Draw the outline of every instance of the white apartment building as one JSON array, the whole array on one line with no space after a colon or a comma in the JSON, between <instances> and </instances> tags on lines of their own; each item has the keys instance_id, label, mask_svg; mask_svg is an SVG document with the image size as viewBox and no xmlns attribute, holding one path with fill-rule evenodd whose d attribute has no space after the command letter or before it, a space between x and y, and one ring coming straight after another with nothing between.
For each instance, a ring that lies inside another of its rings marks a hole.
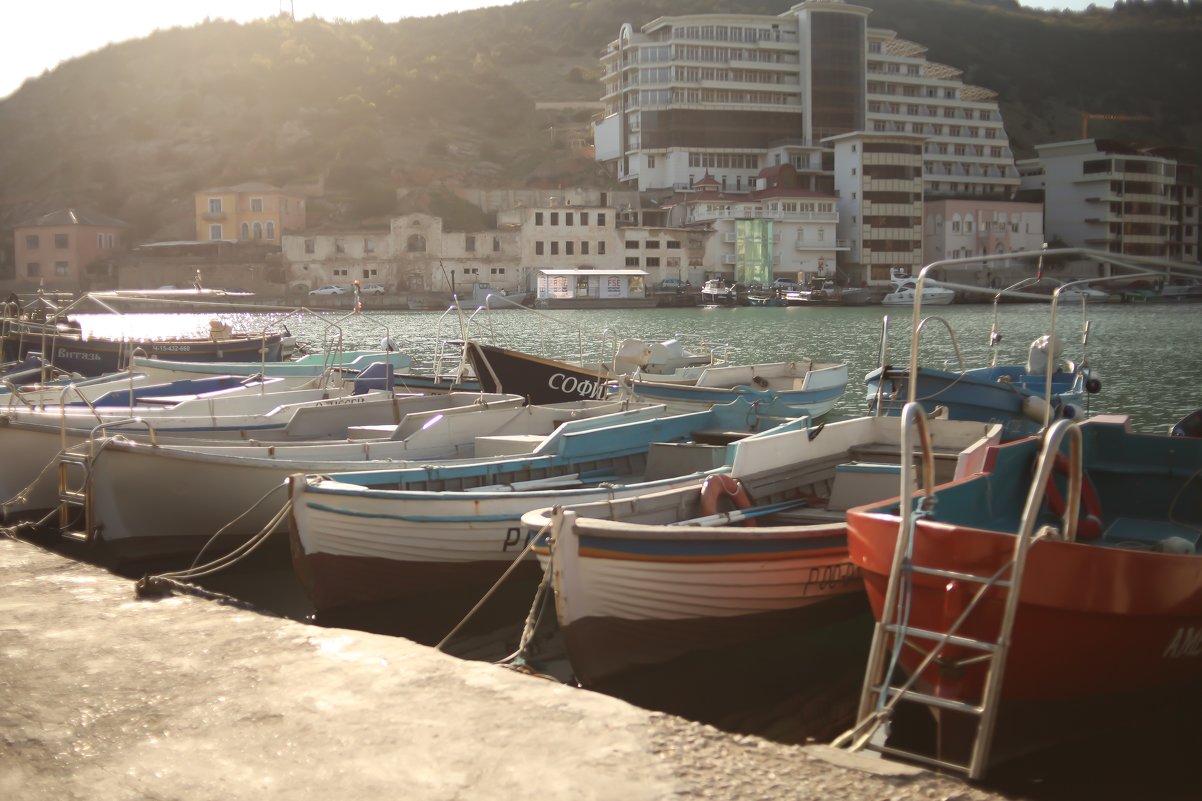
<instances>
[{"instance_id":1,"label":"white apartment building","mask_svg":"<svg viewBox=\"0 0 1202 801\"><path fill-rule=\"evenodd\" d=\"M980 198L926 200L924 206L923 263L945 260L1040 249L1044 241L1042 204L1035 202L1006 201ZM994 262L982 267L982 274L974 277L983 285L990 285L992 272L1010 266L1004 262Z\"/></svg>"},{"instance_id":2,"label":"white apartment building","mask_svg":"<svg viewBox=\"0 0 1202 801\"><path fill-rule=\"evenodd\" d=\"M1019 181L994 93L962 83L958 69L925 61L925 48L867 25L870 9L836 0L805 0L778 16L746 14L709 14L656 18L637 31L625 24L602 57L605 117L595 125L596 160L611 164L618 179L641 190L687 187L709 173L726 192L750 191L760 169L789 163L798 171L802 188L830 192L833 163L824 138L857 131L918 134L931 140L924 162L928 194L1009 196Z\"/></svg>"},{"instance_id":3,"label":"white apartment building","mask_svg":"<svg viewBox=\"0 0 1202 801\"><path fill-rule=\"evenodd\" d=\"M1167 258L1174 255L1174 235L1179 229L1181 211L1177 188L1177 164L1175 160L1141 151L1114 141L1087 139L1036 145L1037 158L1019 162L1024 189L1042 190L1044 197L1044 226L1047 237L1063 240L1068 245L1124 254Z\"/></svg>"},{"instance_id":4,"label":"white apartment building","mask_svg":"<svg viewBox=\"0 0 1202 801\"><path fill-rule=\"evenodd\" d=\"M922 229L923 203L923 137L915 135L856 132L829 138L824 141L835 150L835 186L838 197L839 237L848 241L849 249L843 265L849 280L887 287L894 267L912 273L921 267L923 254Z\"/></svg>"},{"instance_id":5,"label":"white apartment building","mask_svg":"<svg viewBox=\"0 0 1202 801\"><path fill-rule=\"evenodd\" d=\"M578 206L556 201L551 204L531 207L525 206L497 212L497 224L500 229L513 232L517 242L517 257L523 290L531 288L538 270L588 267L601 268L621 268L623 263L617 220L618 210L607 206Z\"/></svg>"}]
</instances>

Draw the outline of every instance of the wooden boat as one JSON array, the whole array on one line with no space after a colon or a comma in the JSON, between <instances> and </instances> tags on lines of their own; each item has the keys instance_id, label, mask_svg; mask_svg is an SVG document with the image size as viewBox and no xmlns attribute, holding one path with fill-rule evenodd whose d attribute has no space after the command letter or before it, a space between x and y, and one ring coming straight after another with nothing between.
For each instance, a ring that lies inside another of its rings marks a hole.
<instances>
[{"instance_id":1,"label":"wooden boat","mask_svg":"<svg viewBox=\"0 0 1202 801\"><path fill-rule=\"evenodd\" d=\"M663 415L663 407L625 402L588 401L544 406L523 406L519 396L481 396L470 392L403 399L396 402L394 422L350 427L343 441L276 444L162 444L121 439L96 443L85 465L88 481L84 492L85 520L80 527L115 560L185 556L192 558L220 531L221 537L205 552L212 556L229 551L263 530L284 530L281 523L268 527L286 497L282 492L268 502L258 502L294 473L335 475L340 472L406 468L520 456L536 449L563 425L616 413Z\"/></svg>"},{"instance_id":2,"label":"wooden boat","mask_svg":"<svg viewBox=\"0 0 1202 801\"><path fill-rule=\"evenodd\" d=\"M138 350L147 356L181 361L226 362L249 362L278 361L283 359L283 333L259 335L236 335L214 320L213 336L159 340L114 339L101 337L84 337L76 323L52 319L46 321L26 320L5 320L3 330L3 358L7 361L23 360L30 352L36 352L57 369L85 376L96 376L124 369Z\"/></svg>"},{"instance_id":3,"label":"wooden boat","mask_svg":"<svg viewBox=\"0 0 1202 801\"><path fill-rule=\"evenodd\" d=\"M810 360L744 365L732 365L715 361L710 365L684 360L638 360L617 358L611 364L592 367L576 365L468 340L466 347L467 358L485 391L509 391L528 396L533 404L576 399L599 399L619 391L618 376L623 387L641 399L665 403L680 411L729 402L742 396L772 408L771 414L782 417L826 414L844 393L848 378L846 364L820 363Z\"/></svg>"},{"instance_id":4,"label":"wooden boat","mask_svg":"<svg viewBox=\"0 0 1202 801\"><path fill-rule=\"evenodd\" d=\"M585 504L535 510L522 517L526 539L544 534L534 547L551 579L559 624L576 679L589 686L605 685L631 671L780 636L852 615L866 609L858 568L849 561L844 520L846 508L896 494L900 447L896 420L865 417L823 425L767 433L732 444L731 475L698 477L682 487ZM988 444L998 442L1001 428L977 423L933 420L941 475L949 479L976 470Z\"/></svg>"},{"instance_id":5,"label":"wooden boat","mask_svg":"<svg viewBox=\"0 0 1202 801\"><path fill-rule=\"evenodd\" d=\"M95 395L72 405L9 405L4 414L5 425L0 426L0 448L4 453L21 454L22 458L0 459L0 500L7 518L57 506L56 468L61 455L82 447L85 453L92 436L116 436L135 439L144 438L162 444L181 441L196 443L205 439L232 442L252 440L280 445L288 442L346 438L348 426L395 423L399 418L396 407L399 398L391 391L372 390L356 396L340 384L296 389L296 378L274 378L248 382L238 377L238 386L183 398L178 382L168 385L173 395L156 395L154 386L130 393L128 386L113 395Z\"/></svg>"},{"instance_id":6,"label":"wooden boat","mask_svg":"<svg viewBox=\"0 0 1202 801\"><path fill-rule=\"evenodd\" d=\"M848 511L849 549L860 569L879 624L860 709L860 742L901 703L913 702L937 712L940 754L906 755L979 778L991 764L1025 751L1058 743L1085 728L1127 720L1124 715L1178 693L1192 693L1202 675L1202 557L1197 548L1202 527L1202 440L1132 432L1126 417L1099 416L1083 423L1058 420L1044 437L1023 439L994 449L986 472L925 490L902 506L895 500Z\"/></svg>"},{"instance_id":7,"label":"wooden boat","mask_svg":"<svg viewBox=\"0 0 1202 801\"><path fill-rule=\"evenodd\" d=\"M554 503L584 502L623 495L628 485L637 485L635 492L648 492L689 482L688 476L720 467L728 457L725 443L777 422L760 423L750 403L740 401L725 407L687 414L650 417L646 411L567 422L529 454L449 466L343 473L330 477L294 475L291 479L291 529L294 568L318 613L346 606L392 602L435 591L461 589L486 590L524 550L519 518L527 511ZM530 581L538 576L537 562L531 558L518 563L516 572Z\"/></svg>"},{"instance_id":8,"label":"wooden boat","mask_svg":"<svg viewBox=\"0 0 1202 801\"><path fill-rule=\"evenodd\" d=\"M539 404L585 399L602 399L616 392L615 378L634 371L662 382L694 382L707 368L726 365L724 358L715 348L687 349L677 338L651 343L638 339L628 338L618 342L611 356L590 365L537 356L469 339L464 345L465 358L483 390L493 392L514 392L528 397L531 403Z\"/></svg>"},{"instance_id":9,"label":"wooden boat","mask_svg":"<svg viewBox=\"0 0 1202 801\"><path fill-rule=\"evenodd\" d=\"M738 396L757 401L783 416L808 416L817 418L829 412L845 392L848 380L848 366L844 363L823 362L801 359L796 361L740 365L727 365L705 368L693 382L666 382L638 374L624 376L620 381L636 398L664 403L680 411L712 404L728 403Z\"/></svg>"}]
</instances>

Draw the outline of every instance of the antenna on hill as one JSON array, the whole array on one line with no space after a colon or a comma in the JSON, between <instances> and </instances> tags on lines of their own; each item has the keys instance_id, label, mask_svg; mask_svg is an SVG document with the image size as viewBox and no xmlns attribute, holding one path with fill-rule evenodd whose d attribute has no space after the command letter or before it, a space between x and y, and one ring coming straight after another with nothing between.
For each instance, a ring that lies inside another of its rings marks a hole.
<instances>
[{"instance_id":1,"label":"antenna on hill","mask_svg":"<svg viewBox=\"0 0 1202 801\"><path fill-rule=\"evenodd\" d=\"M291 19L295 20L294 0L279 0L279 13L285 13L284 5L287 4L287 13Z\"/></svg>"}]
</instances>

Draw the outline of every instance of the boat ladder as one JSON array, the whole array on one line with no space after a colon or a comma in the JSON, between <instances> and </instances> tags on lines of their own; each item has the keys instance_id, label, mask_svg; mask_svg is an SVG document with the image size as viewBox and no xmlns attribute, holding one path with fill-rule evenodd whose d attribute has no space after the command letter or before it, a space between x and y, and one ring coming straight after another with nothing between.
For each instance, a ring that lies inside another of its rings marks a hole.
<instances>
[{"instance_id":1,"label":"boat ladder","mask_svg":"<svg viewBox=\"0 0 1202 801\"><path fill-rule=\"evenodd\" d=\"M1024 565L1030 546L1058 530L1046 526L1032 534L1054 456L1066 430L1072 430L1079 475L1080 432L1068 421L1060 421L1047 436L1011 559L989 576L917 564L913 561L916 520L931 509L932 458L923 411L918 403L909 403L902 413L902 454L912 453L911 428L916 422L923 450L924 493L918 498L916 513L902 503L902 520L883 607L874 631L857 717L857 724L832 744L852 750L868 750L979 780L985 773L998 716L1005 665L1018 605ZM948 755L938 746L934 755L887 743L888 725L901 702L926 706L935 716L937 727L936 743L944 744L942 727L967 724L972 748L954 742L956 754ZM976 588L956 619L939 631L921 628L909 623L909 604L916 577L930 577L945 582L949 594L960 587ZM957 697L945 692L934 694L913 689L918 677L936 670L954 676L981 663L986 671L979 697ZM992 591L991 599L1003 602L1002 618L991 640L960 634L986 595ZM898 656L906 648L923 655L920 663L907 678L900 669ZM912 497L912 460L903 458L902 498ZM1065 521L1065 531L1075 531L1076 519ZM1074 505L1070 486L1070 510L1079 507L1079 494Z\"/></svg>"},{"instance_id":2,"label":"boat ladder","mask_svg":"<svg viewBox=\"0 0 1202 801\"><path fill-rule=\"evenodd\" d=\"M87 497L92 455L87 445L83 445L63 451L59 456L58 471L58 527L63 538L86 543L91 540L91 526L87 508ZM84 525L83 530L77 529L82 517Z\"/></svg>"}]
</instances>

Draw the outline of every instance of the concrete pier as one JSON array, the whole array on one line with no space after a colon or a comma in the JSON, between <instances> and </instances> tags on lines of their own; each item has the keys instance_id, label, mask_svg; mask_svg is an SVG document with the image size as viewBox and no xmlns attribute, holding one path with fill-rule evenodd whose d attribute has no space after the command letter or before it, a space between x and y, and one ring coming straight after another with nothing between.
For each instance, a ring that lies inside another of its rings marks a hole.
<instances>
[{"instance_id":1,"label":"concrete pier","mask_svg":"<svg viewBox=\"0 0 1202 801\"><path fill-rule=\"evenodd\" d=\"M285 799L622 799L957 799L961 801L1001 798L950 779L868 757L848 755L828 748L785 746L646 711L615 699L486 664L460 660L404 639L314 626L187 594L140 601L131 581L16 540L0 538L0 797L25 801L136 799L280 800Z\"/></svg>"}]
</instances>

